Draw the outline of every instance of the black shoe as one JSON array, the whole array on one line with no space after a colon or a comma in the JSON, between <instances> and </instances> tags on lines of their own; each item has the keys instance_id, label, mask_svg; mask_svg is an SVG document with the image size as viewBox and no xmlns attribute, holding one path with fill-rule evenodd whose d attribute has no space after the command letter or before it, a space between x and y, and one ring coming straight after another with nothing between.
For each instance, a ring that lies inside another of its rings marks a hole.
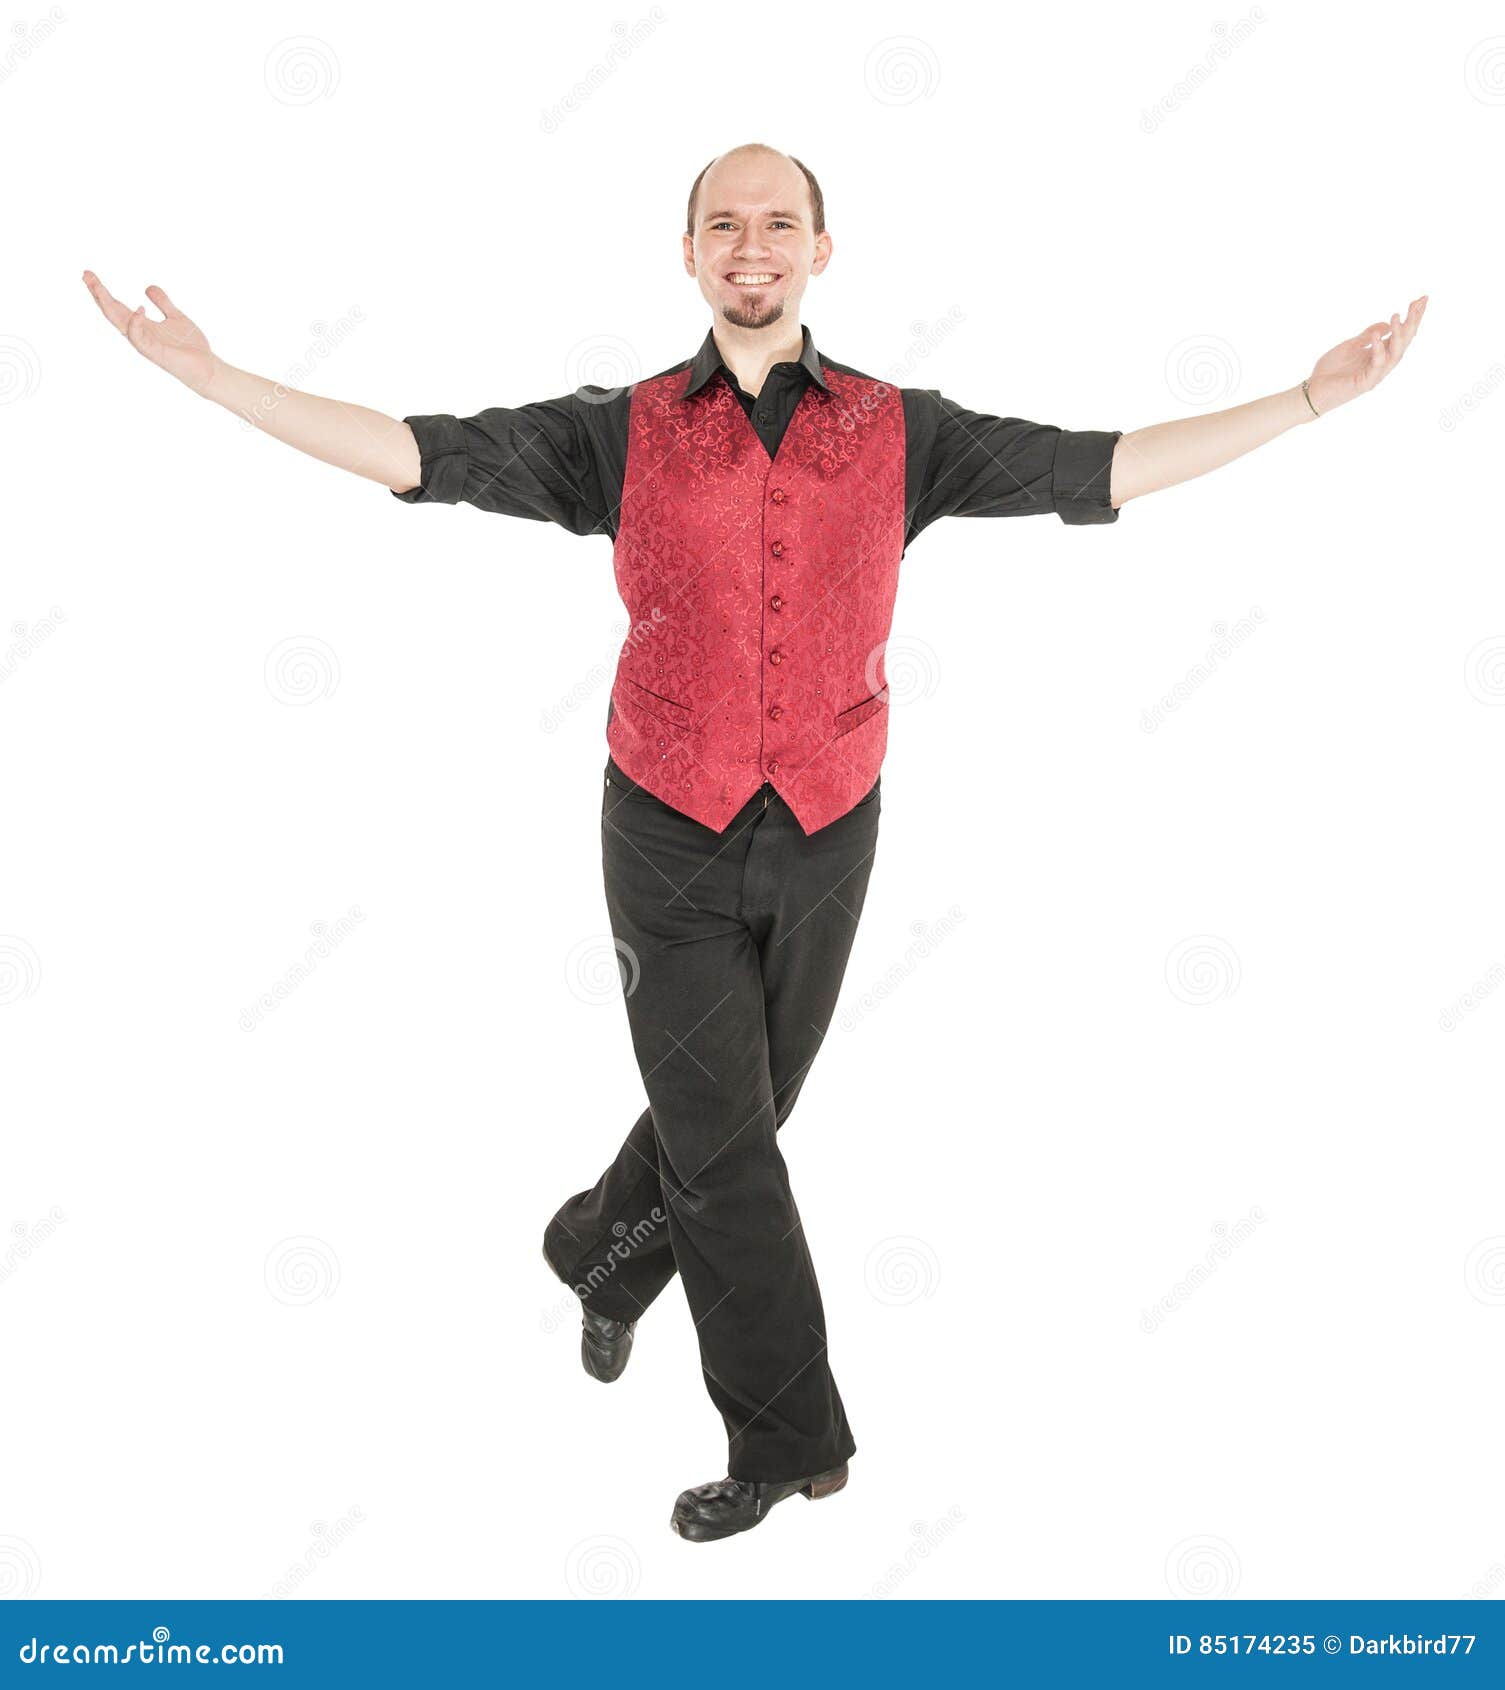
<instances>
[{"instance_id":1,"label":"black shoe","mask_svg":"<svg viewBox=\"0 0 1505 1690\"><path fill-rule=\"evenodd\" d=\"M584 1368L592 1377L603 1382L612 1382L619 1378L625 1368L631 1352L636 1322L610 1319L583 1308L581 1357Z\"/></svg>"},{"instance_id":2,"label":"black shoe","mask_svg":"<svg viewBox=\"0 0 1505 1690\"><path fill-rule=\"evenodd\" d=\"M844 1464L808 1479L776 1483L753 1482L726 1478L687 1490L678 1497L671 1520L671 1529L683 1538L698 1542L718 1540L756 1527L775 1504L798 1492L811 1499L820 1499L843 1489L848 1480L848 1465Z\"/></svg>"},{"instance_id":3,"label":"black shoe","mask_svg":"<svg viewBox=\"0 0 1505 1690\"><path fill-rule=\"evenodd\" d=\"M602 1382L613 1382L620 1377L630 1356L636 1322L610 1319L594 1313L582 1305L581 1359L586 1372L592 1377ZM551 1272L558 1276L545 1247L543 1257Z\"/></svg>"}]
</instances>

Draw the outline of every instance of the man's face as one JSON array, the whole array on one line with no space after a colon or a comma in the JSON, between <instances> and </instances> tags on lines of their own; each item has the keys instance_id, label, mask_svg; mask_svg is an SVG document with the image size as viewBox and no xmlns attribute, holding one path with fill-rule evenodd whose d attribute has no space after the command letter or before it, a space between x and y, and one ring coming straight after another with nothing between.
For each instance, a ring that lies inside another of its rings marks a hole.
<instances>
[{"instance_id":1,"label":"man's face","mask_svg":"<svg viewBox=\"0 0 1505 1690\"><path fill-rule=\"evenodd\" d=\"M809 188L802 173L786 158L756 155L717 161L701 182L697 201L695 234L683 237L686 272L695 276L705 299L718 317L740 328L757 329L776 323L788 310L795 315L809 277L824 270L832 245L829 235L814 236Z\"/></svg>"}]
</instances>

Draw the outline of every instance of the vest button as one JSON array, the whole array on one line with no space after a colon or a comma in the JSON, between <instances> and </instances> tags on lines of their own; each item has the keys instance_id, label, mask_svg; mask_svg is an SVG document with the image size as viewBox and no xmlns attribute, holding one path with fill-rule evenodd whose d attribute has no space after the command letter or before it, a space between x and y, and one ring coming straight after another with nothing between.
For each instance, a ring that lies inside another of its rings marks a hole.
<instances>
[{"instance_id":1,"label":"vest button","mask_svg":"<svg viewBox=\"0 0 1505 1690\"><path fill-rule=\"evenodd\" d=\"M781 595L776 594L771 597L769 603L771 609L776 612L782 611L783 601Z\"/></svg>"},{"instance_id":2,"label":"vest button","mask_svg":"<svg viewBox=\"0 0 1505 1690\"><path fill-rule=\"evenodd\" d=\"M786 496L784 490L780 488L776 488L771 491L770 497L772 501L777 504L783 503Z\"/></svg>"},{"instance_id":3,"label":"vest button","mask_svg":"<svg viewBox=\"0 0 1505 1690\"><path fill-rule=\"evenodd\" d=\"M782 653L776 648L769 652L769 660L772 665L779 665L782 661Z\"/></svg>"},{"instance_id":4,"label":"vest button","mask_svg":"<svg viewBox=\"0 0 1505 1690\"><path fill-rule=\"evenodd\" d=\"M776 759L770 759L766 766L768 774L777 774L780 765Z\"/></svg>"},{"instance_id":5,"label":"vest button","mask_svg":"<svg viewBox=\"0 0 1505 1690\"><path fill-rule=\"evenodd\" d=\"M777 704L770 706L767 713L770 718L776 721L780 719L783 713L783 707Z\"/></svg>"},{"instance_id":6,"label":"vest button","mask_svg":"<svg viewBox=\"0 0 1505 1690\"><path fill-rule=\"evenodd\" d=\"M776 557L782 557L784 549L782 541L774 541L771 546L772 555Z\"/></svg>"}]
</instances>

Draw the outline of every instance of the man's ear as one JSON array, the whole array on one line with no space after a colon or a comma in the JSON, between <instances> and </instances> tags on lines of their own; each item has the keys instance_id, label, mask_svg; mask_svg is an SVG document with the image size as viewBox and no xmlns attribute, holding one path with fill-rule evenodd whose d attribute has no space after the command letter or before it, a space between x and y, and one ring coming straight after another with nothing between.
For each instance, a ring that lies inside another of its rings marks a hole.
<instances>
[{"instance_id":1,"label":"man's ear","mask_svg":"<svg viewBox=\"0 0 1505 1690\"><path fill-rule=\"evenodd\" d=\"M684 261L686 270L689 275L694 276L696 272L695 266L693 237L687 233L682 236Z\"/></svg>"}]
</instances>

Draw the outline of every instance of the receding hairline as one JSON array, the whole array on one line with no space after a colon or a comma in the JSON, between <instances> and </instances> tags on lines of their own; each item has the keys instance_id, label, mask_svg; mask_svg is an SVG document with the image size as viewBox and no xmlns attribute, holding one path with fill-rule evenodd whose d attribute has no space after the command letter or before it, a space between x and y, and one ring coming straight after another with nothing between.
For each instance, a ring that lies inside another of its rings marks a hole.
<instances>
[{"instance_id":1,"label":"receding hairline","mask_svg":"<svg viewBox=\"0 0 1505 1690\"><path fill-rule=\"evenodd\" d=\"M824 230L823 194L814 175L800 159L766 143L743 143L716 156L703 167L692 186L690 204L694 208L705 178L715 166L726 160L748 155L757 155L782 159L798 171L804 183L808 204L808 211L775 210L764 215L787 218L803 223L809 221L818 237ZM687 219L687 232L692 232L719 217L735 217L741 214L731 208L697 213L693 208Z\"/></svg>"}]
</instances>

